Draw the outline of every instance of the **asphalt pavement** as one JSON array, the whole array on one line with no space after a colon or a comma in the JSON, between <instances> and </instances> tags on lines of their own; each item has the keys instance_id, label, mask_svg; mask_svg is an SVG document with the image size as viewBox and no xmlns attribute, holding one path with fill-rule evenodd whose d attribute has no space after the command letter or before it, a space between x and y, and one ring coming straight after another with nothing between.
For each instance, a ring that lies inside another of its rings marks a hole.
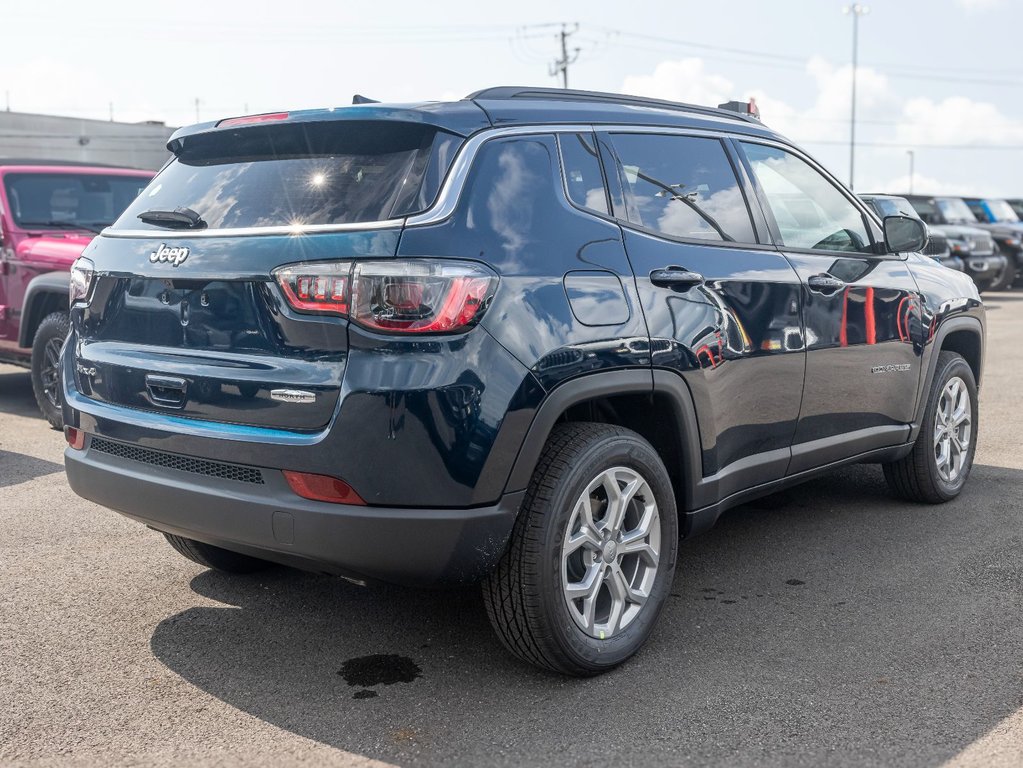
<instances>
[{"instance_id":1,"label":"asphalt pavement","mask_svg":"<svg viewBox=\"0 0 1023 768\"><path fill-rule=\"evenodd\" d=\"M160 535L73 495L63 478L63 437L47 427L34 406L27 372L0 365L0 763L15 765L400 765L528 766L779 765L1023 766L1023 530L1021 526L1023 333L1023 291L989 296L989 334L976 465L962 497L944 506L921 506L892 500L877 466L855 466L729 512L712 532L683 543L670 601L646 649L620 669L594 680L571 680L538 672L507 655L491 632L477 591L428 592L394 588L361 588L333 578L278 568L246 578L208 572L177 555Z\"/></svg>"}]
</instances>

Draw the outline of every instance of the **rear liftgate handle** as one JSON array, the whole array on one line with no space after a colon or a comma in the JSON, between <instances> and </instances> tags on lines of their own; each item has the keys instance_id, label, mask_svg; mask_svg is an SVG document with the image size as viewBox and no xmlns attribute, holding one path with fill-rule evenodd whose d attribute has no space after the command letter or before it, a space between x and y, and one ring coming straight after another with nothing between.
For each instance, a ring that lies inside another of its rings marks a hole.
<instances>
[{"instance_id":1,"label":"rear liftgate handle","mask_svg":"<svg viewBox=\"0 0 1023 768\"><path fill-rule=\"evenodd\" d=\"M664 268L653 270L649 276L651 283L656 286L669 288L675 291L684 292L705 282L704 276L698 273L687 270L680 266L672 265Z\"/></svg>"},{"instance_id":2,"label":"rear liftgate handle","mask_svg":"<svg viewBox=\"0 0 1023 768\"><path fill-rule=\"evenodd\" d=\"M150 400L156 405L175 408L180 408L184 406L187 383L185 379L178 377L147 374L145 380Z\"/></svg>"}]
</instances>

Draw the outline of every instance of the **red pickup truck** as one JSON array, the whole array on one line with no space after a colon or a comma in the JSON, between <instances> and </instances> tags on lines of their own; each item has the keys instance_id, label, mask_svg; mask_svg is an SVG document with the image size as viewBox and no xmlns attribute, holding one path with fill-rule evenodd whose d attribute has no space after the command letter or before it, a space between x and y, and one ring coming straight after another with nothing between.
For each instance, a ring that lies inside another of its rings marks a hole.
<instances>
[{"instance_id":1,"label":"red pickup truck","mask_svg":"<svg viewBox=\"0 0 1023 768\"><path fill-rule=\"evenodd\" d=\"M151 171L60 162L0 159L0 361L31 368L34 394L45 417L55 429L62 428L60 384L58 370L59 351L67 334L69 273L71 265L98 232L113 222L151 180Z\"/></svg>"}]
</instances>

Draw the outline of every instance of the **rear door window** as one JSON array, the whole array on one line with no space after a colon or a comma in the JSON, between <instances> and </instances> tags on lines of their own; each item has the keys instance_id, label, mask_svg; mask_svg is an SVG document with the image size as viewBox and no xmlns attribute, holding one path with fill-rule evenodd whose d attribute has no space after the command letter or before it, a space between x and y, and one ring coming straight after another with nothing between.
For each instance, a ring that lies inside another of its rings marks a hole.
<instances>
[{"instance_id":1,"label":"rear door window","mask_svg":"<svg viewBox=\"0 0 1023 768\"><path fill-rule=\"evenodd\" d=\"M558 135L566 191L570 200L576 205L605 215L609 213L608 201L602 173L593 134L578 133Z\"/></svg>"},{"instance_id":2,"label":"rear door window","mask_svg":"<svg viewBox=\"0 0 1023 768\"><path fill-rule=\"evenodd\" d=\"M628 220L637 225L673 237L683 239L751 244L757 242L746 201L729 158L720 139L675 135L614 133L610 138L619 166L619 174L625 195Z\"/></svg>"},{"instance_id":3,"label":"rear door window","mask_svg":"<svg viewBox=\"0 0 1023 768\"><path fill-rule=\"evenodd\" d=\"M118 221L115 229L160 229L137 219L141 212L182 207L194 210L209 229L344 224L382 221L424 210L433 202L460 138L420 124L381 121L331 122L254 126L186 137L177 156Z\"/></svg>"}]
</instances>

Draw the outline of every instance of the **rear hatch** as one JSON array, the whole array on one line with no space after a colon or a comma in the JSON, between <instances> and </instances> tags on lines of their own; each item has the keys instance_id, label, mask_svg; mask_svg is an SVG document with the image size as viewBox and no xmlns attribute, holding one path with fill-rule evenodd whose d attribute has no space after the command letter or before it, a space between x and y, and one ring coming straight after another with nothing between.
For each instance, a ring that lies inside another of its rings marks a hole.
<instances>
[{"instance_id":1,"label":"rear hatch","mask_svg":"<svg viewBox=\"0 0 1023 768\"><path fill-rule=\"evenodd\" d=\"M90 300L76 323L75 376L80 393L97 401L184 417L271 428L313 431L328 425L338 403L348 354L347 319L325 311L295 311L271 273L282 265L395 256L403 217L430 206L460 138L431 126L401 122L349 121L258 124L188 136L180 142L175 158L103 237L97 238L85 254L96 266ZM151 212L173 212L189 211L156 224Z\"/></svg>"}]
</instances>

